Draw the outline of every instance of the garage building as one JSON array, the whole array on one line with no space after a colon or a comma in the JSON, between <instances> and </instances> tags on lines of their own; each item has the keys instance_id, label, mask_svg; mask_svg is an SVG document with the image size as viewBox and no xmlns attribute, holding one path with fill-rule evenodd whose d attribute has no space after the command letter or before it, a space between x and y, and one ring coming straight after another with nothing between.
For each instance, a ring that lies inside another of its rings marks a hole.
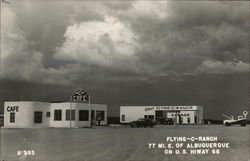
<instances>
[{"instance_id":1,"label":"garage building","mask_svg":"<svg viewBox=\"0 0 250 161\"><path fill-rule=\"evenodd\" d=\"M96 123L97 118L101 119L100 120L100 125L107 125L107 105L97 104L93 104L74 102L68 102L54 103L44 102L22 101L16 101L12 102L4 102L4 127L9 128L21 128L44 127L76 127L74 128L83 127L88 127Z\"/></svg>"},{"instance_id":2,"label":"garage building","mask_svg":"<svg viewBox=\"0 0 250 161\"><path fill-rule=\"evenodd\" d=\"M201 106L194 105L192 106L121 106L120 109L120 122L123 123L128 123L132 121L138 120L140 118L146 118L154 120L158 122L159 122L160 119L165 118L170 118L174 120L176 124L202 124L203 118L203 107Z\"/></svg>"}]
</instances>

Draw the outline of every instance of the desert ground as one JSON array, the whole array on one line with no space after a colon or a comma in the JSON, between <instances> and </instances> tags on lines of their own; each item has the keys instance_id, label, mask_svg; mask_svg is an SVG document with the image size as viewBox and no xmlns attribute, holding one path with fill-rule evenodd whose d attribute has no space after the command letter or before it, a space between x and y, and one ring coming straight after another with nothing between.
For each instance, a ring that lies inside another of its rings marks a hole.
<instances>
[{"instance_id":1,"label":"desert ground","mask_svg":"<svg viewBox=\"0 0 250 161\"><path fill-rule=\"evenodd\" d=\"M33 161L116 161L185 161L249 161L249 125L245 127L237 126L226 127L222 125L180 125L172 126L168 125L162 126L158 125L153 128L132 128L123 126L119 127L109 127L111 126L73 129L65 128L46 128L24 129L11 129L1 128L1 159L5 161L28 160ZM206 136L215 136L218 138L218 142L228 142L231 147L224 149L220 149L220 154L181 154L164 154L164 149L158 148L150 149L148 145L150 143L166 143L166 137L176 137L179 136L191 137ZM30 151L34 152L34 155L26 155L18 153L22 151Z\"/></svg>"}]
</instances>

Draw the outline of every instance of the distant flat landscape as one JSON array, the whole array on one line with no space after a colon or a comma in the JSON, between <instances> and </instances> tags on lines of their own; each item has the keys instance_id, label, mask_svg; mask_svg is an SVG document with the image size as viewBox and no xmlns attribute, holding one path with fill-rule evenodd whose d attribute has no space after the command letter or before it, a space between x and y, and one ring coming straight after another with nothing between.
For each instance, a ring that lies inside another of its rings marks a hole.
<instances>
[{"instance_id":1,"label":"distant flat landscape","mask_svg":"<svg viewBox=\"0 0 250 161\"><path fill-rule=\"evenodd\" d=\"M163 160L173 161L249 161L249 125L245 127L237 126L226 127L222 125L203 125L193 126L189 125L169 126L157 126L153 128L133 128L116 126L112 128L109 126L103 127L83 128L77 129L55 128L16 129L1 129L1 158L5 161L17 161L21 160L40 161L123 161L165 161ZM193 137L204 136L215 136L218 138L218 142L227 142L231 145L229 149L220 149L220 154L204 154L190 155L164 154L164 149L148 149L148 143L166 143L166 137L175 137L177 136ZM33 150L36 155L23 156L25 155L17 155L17 152L24 150Z\"/></svg>"}]
</instances>

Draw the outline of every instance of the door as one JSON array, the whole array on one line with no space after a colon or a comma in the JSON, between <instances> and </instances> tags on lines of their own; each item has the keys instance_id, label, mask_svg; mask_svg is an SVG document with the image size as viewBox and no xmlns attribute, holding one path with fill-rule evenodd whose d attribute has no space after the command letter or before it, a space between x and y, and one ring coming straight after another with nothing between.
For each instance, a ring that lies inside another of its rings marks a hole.
<instances>
[{"instance_id":1,"label":"door","mask_svg":"<svg viewBox=\"0 0 250 161\"><path fill-rule=\"evenodd\" d=\"M195 116L195 124L197 124L197 116Z\"/></svg>"},{"instance_id":2,"label":"door","mask_svg":"<svg viewBox=\"0 0 250 161\"><path fill-rule=\"evenodd\" d=\"M156 121L159 123L163 117L163 111L155 111Z\"/></svg>"}]
</instances>

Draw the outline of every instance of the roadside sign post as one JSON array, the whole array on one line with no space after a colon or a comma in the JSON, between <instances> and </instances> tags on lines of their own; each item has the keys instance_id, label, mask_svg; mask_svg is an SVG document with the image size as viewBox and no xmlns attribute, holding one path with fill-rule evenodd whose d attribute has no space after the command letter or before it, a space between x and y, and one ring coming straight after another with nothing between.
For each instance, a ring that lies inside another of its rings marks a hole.
<instances>
[{"instance_id":1,"label":"roadside sign post","mask_svg":"<svg viewBox=\"0 0 250 161\"><path fill-rule=\"evenodd\" d=\"M92 123L91 112L91 96L89 91L88 96L89 110L89 118L90 122L89 120L90 124L89 127L91 128L92 127Z\"/></svg>"},{"instance_id":2,"label":"roadside sign post","mask_svg":"<svg viewBox=\"0 0 250 161\"><path fill-rule=\"evenodd\" d=\"M71 121L72 119L72 104L73 100L75 102L81 102L88 103L88 108L89 114L88 112L89 121L89 125L87 126L92 127L91 109L90 92L86 92L86 91L81 89L77 89L74 94L75 95L71 96L70 111L70 128L72 125Z\"/></svg>"},{"instance_id":3,"label":"roadside sign post","mask_svg":"<svg viewBox=\"0 0 250 161\"><path fill-rule=\"evenodd\" d=\"M70 129L72 126L72 120L71 122L72 118L72 96L70 96Z\"/></svg>"}]
</instances>

